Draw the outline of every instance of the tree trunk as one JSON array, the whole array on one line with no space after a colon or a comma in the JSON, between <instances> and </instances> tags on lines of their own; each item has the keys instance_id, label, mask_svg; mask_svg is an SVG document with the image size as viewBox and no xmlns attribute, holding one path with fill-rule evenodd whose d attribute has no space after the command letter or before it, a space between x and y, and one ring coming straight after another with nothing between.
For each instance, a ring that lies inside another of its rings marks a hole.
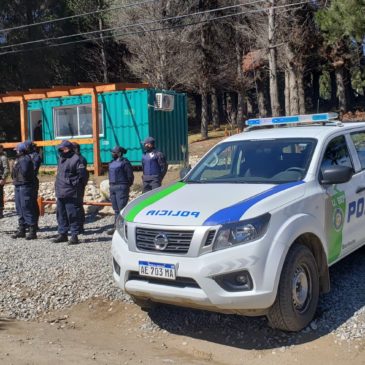
<instances>
[{"instance_id":1,"label":"tree trunk","mask_svg":"<svg viewBox=\"0 0 365 365\"><path fill-rule=\"evenodd\" d=\"M202 139L207 139L208 137L208 94L206 88L203 88L201 92L202 102L201 124L201 135Z\"/></svg>"},{"instance_id":2,"label":"tree trunk","mask_svg":"<svg viewBox=\"0 0 365 365\"><path fill-rule=\"evenodd\" d=\"M267 117L268 113L266 106L266 94L265 89L266 85L265 80L263 77L262 73L258 73L258 77L256 78L257 94L257 102L259 114L260 117Z\"/></svg>"},{"instance_id":3,"label":"tree trunk","mask_svg":"<svg viewBox=\"0 0 365 365\"><path fill-rule=\"evenodd\" d=\"M193 95L195 106L195 122L198 126L200 124L197 124L201 121L202 111L202 100L201 95L197 94L195 94Z\"/></svg>"},{"instance_id":4,"label":"tree trunk","mask_svg":"<svg viewBox=\"0 0 365 365\"><path fill-rule=\"evenodd\" d=\"M237 116L237 126L242 132L243 128L245 119L247 119L245 108L245 103L244 96L245 98L245 93L242 89L242 91L238 92L237 111L238 109Z\"/></svg>"},{"instance_id":5,"label":"tree trunk","mask_svg":"<svg viewBox=\"0 0 365 365\"><path fill-rule=\"evenodd\" d=\"M231 98L231 118L232 126L237 126L237 116L238 102L238 98L237 93L233 92L230 94Z\"/></svg>"},{"instance_id":6,"label":"tree trunk","mask_svg":"<svg viewBox=\"0 0 365 365\"><path fill-rule=\"evenodd\" d=\"M280 116L280 106L278 92L277 67L277 63L275 43L276 39L275 38L275 8L274 10L276 0L270 0L269 17L268 42L269 44L269 61L270 83L270 98L271 104L272 116Z\"/></svg>"},{"instance_id":7,"label":"tree trunk","mask_svg":"<svg viewBox=\"0 0 365 365\"><path fill-rule=\"evenodd\" d=\"M106 83L108 83L108 69L106 56L105 49L105 42L102 33L100 33L100 51L102 70L103 82ZM102 19L103 18L99 17L99 30L102 31L103 27Z\"/></svg>"},{"instance_id":8,"label":"tree trunk","mask_svg":"<svg viewBox=\"0 0 365 365\"><path fill-rule=\"evenodd\" d=\"M344 72L344 67L343 66L335 68L336 81L337 87L337 91L340 111L345 112L347 111L347 102L345 85Z\"/></svg>"},{"instance_id":9,"label":"tree trunk","mask_svg":"<svg viewBox=\"0 0 365 365\"><path fill-rule=\"evenodd\" d=\"M312 104L313 110L315 110L318 114L319 110L319 104L320 86L320 82L319 84L320 76L320 72L316 71L313 71L312 76Z\"/></svg>"},{"instance_id":10,"label":"tree trunk","mask_svg":"<svg viewBox=\"0 0 365 365\"><path fill-rule=\"evenodd\" d=\"M290 115L295 115L299 114L298 92L298 88L296 75L294 70L292 66L290 64L288 68L289 78L289 83L290 103Z\"/></svg>"},{"instance_id":11,"label":"tree trunk","mask_svg":"<svg viewBox=\"0 0 365 365\"><path fill-rule=\"evenodd\" d=\"M289 116L290 114L290 85L289 78L290 80L289 72L286 68L285 73L285 89L284 93L285 97L285 115Z\"/></svg>"},{"instance_id":12,"label":"tree trunk","mask_svg":"<svg viewBox=\"0 0 365 365\"><path fill-rule=\"evenodd\" d=\"M306 114L305 95L304 85L303 80L303 70L299 69L297 69L296 76L297 81L298 99L299 114Z\"/></svg>"},{"instance_id":13,"label":"tree trunk","mask_svg":"<svg viewBox=\"0 0 365 365\"><path fill-rule=\"evenodd\" d=\"M212 90L211 97L211 103L212 121L213 127L214 129L218 129L220 125L219 119L218 100L217 91L214 87Z\"/></svg>"},{"instance_id":14,"label":"tree trunk","mask_svg":"<svg viewBox=\"0 0 365 365\"><path fill-rule=\"evenodd\" d=\"M336 107L337 105L337 86L336 75L335 71L331 71L330 73L331 87L331 106Z\"/></svg>"},{"instance_id":15,"label":"tree trunk","mask_svg":"<svg viewBox=\"0 0 365 365\"><path fill-rule=\"evenodd\" d=\"M218 107L219 117L219 125L223 120L225 123L226 118L225 105L225 100L224 93L221 92L216 90L217 94Z\"/></svg>"}]
</instances>

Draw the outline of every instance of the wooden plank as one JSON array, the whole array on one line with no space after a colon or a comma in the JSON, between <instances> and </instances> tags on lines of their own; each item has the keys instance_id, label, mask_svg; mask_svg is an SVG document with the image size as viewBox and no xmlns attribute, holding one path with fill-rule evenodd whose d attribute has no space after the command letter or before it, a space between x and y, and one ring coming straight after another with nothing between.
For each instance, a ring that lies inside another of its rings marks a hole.
<instances>
[{"instance_id":1,"label":"wooden plank","mask_svg":"<svg viewBox=\"0 0 365 365\"><path fill-rule=\"evenodd\" d=\"M78 95L91 94L93 92L93 88L78 88L76 87L69 90L71 95Z\"/></svg>"},{"instance_id":2,"label":"wooden plank","mask_svg":"<svg viewBox=\"0 0 365 365\"><path fill-rule=\"evenodd\" d=\"M129 90L145 88L149 88L151 86L147 83L116 83L116 90L124 90L131 89Z\"/></svg>"},{"instance_id":3,"label":"wooden plank","mask_svg":"<svg viewBox=\"0 0 365 365\"><path fill-rule=\"evenodd\" d=\"M43 99L47 98L47 95L44 93L35 94L37 93L33 94L24 94L24 100L36 100Z\"/></svg>"},{"instance_id":4,"label":"wooden plank","mask_svg":"<svg viewBox=\"0 0 365 365\"><path fill-rule=\"evenodd\" d=\"M93 143L94 165L94 174L97 176L101 176L101 172L100 149L100 142L99 133L100 135L99 126L99 110L98 97L97 93L95 89L93 89L92 96L92 121L93 135L93 139L94 145Z\"/></svg>"},{"instance_id":5,"label":"wooden plank","mask_svg":"<svg viewBox=\"0 0 365 365\"><path fill-rule=\"evenodd\" d=\"M49 140L45 141L35 141L34 143L39 147L55 146L59 145L62 141L63 140ZM93 138L85 138L81 139L69 139L69 141L74 142L75 142L81 145L84 144L92 144L94 143ZM6 142L1 144L4 146L2 147L7 148L15 148L18 143L21 143L19 142Z\"/></svg>"},{"instance_id":6,"label":"wooden plank","mask_svg":"<svg viewBox=\"0 0 365 365\"><path fill-rule=\"evenodd\" d=\"M52 91L54 90L50 91L49 91L46 93L48 98L65 97L70 95L70 92L68 90L62 91L58 90Z\"/></svg>"},{"instance_id":7,"label":"wooden plank","mask_svg":"<svg viewBox=\"0 0 365 365\"><path fill-rule=\"evenodd\" d=\"M20 119L21 133L21 137L22 141L24 141L28 139L28 120L27 101L25 100L21 100L20 103Z\"/></svg>"},{"instance_id":8,"label":"wooden plank","mask_svg":"<svg viewBox=\"0 0 365 365\"><path fill-rule=\"evenodd\" d=\"M1 103L8 103L15 102L19 102L23 100L22 96L2 96L0 100Z\"/></svg>"}]
</instances>

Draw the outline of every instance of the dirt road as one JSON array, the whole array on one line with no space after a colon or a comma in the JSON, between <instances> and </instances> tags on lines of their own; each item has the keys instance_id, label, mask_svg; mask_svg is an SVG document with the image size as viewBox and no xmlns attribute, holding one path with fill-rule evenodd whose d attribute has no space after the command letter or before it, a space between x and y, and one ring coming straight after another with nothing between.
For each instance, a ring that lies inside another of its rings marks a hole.
<instances>
[{"instance_id":1,"label":"dirt road","mask_svg":"<svg viewBox=\"0 0 365 365\"><path fill-rule=\"evenodd\" d=\"M6 320L0 321L0 364L7 364L131 364L233 364L263 364L270 365L309 364L313 365L326 363L335 365L346 364L361 365L365 364L365 339L349 343L337 341L331 333L321 337L313 331L307 334L293 335L293 345L271 346L265 337L266 332L262 330L254 335L246 333L243 339L227 338L222 334L211 331L207 332L205 328L185 336L178 332L174 333L156 328L152 325L150 316L133 304L120 303L98 300L94 300L60 313L52 313L38 322L25 322ZM165 312L170 313L168 308Z\"/></svg>"}]
</instances>

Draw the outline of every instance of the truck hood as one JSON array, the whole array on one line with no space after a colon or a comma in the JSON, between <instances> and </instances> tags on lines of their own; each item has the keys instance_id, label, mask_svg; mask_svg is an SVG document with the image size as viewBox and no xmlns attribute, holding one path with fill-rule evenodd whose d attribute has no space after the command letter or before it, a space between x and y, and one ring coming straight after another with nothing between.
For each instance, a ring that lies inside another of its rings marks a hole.
<instances>
[{"instance_id":1,"label":"truck hood","mask_svg":"<svg viewBox=\"0 0 365 365\"><path fill-rule=\"evenodd\" d=\"M199 184L178 182L167 187L158 189L143 195L133 201L124 209L123 214L126 221L144 224L161 225L197 226L210 226L233 222L270 212L270 208L275 209L299 198L304 192L302 181L277 185L267 184Z\"/></svg>"}]
</instances>

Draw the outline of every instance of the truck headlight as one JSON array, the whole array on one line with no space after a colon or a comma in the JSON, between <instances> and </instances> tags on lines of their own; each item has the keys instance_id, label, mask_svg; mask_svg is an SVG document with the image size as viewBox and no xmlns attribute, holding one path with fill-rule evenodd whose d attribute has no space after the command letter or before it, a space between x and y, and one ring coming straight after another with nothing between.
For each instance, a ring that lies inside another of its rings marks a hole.
<instances>
[{"instance_id":1,"label":"truck headlight","mask_svg":"<svg viewBox=\"0 0 365 365\"><path fill-rule=\"evenodd\" d=\"M127 225L123 216L120 214L117 219L116 222L116 229L119 234L124 241L127 242L128 238L127 229Z\"/></svg>"},{"instance_id":2,"label":"truck headlight","mask_svg":"<svg viewBox=\"0 0 365 365\"><path fill-rule=\"evenodd\" d=\"M271 215L267 213L258 217L247 220L237 222L233 223L224 224L219 230L213 245L213 251L219 250L250 242L256 240L260 238L266 233L267 229L270 219Z\"/></svg>"}]
</instances>

